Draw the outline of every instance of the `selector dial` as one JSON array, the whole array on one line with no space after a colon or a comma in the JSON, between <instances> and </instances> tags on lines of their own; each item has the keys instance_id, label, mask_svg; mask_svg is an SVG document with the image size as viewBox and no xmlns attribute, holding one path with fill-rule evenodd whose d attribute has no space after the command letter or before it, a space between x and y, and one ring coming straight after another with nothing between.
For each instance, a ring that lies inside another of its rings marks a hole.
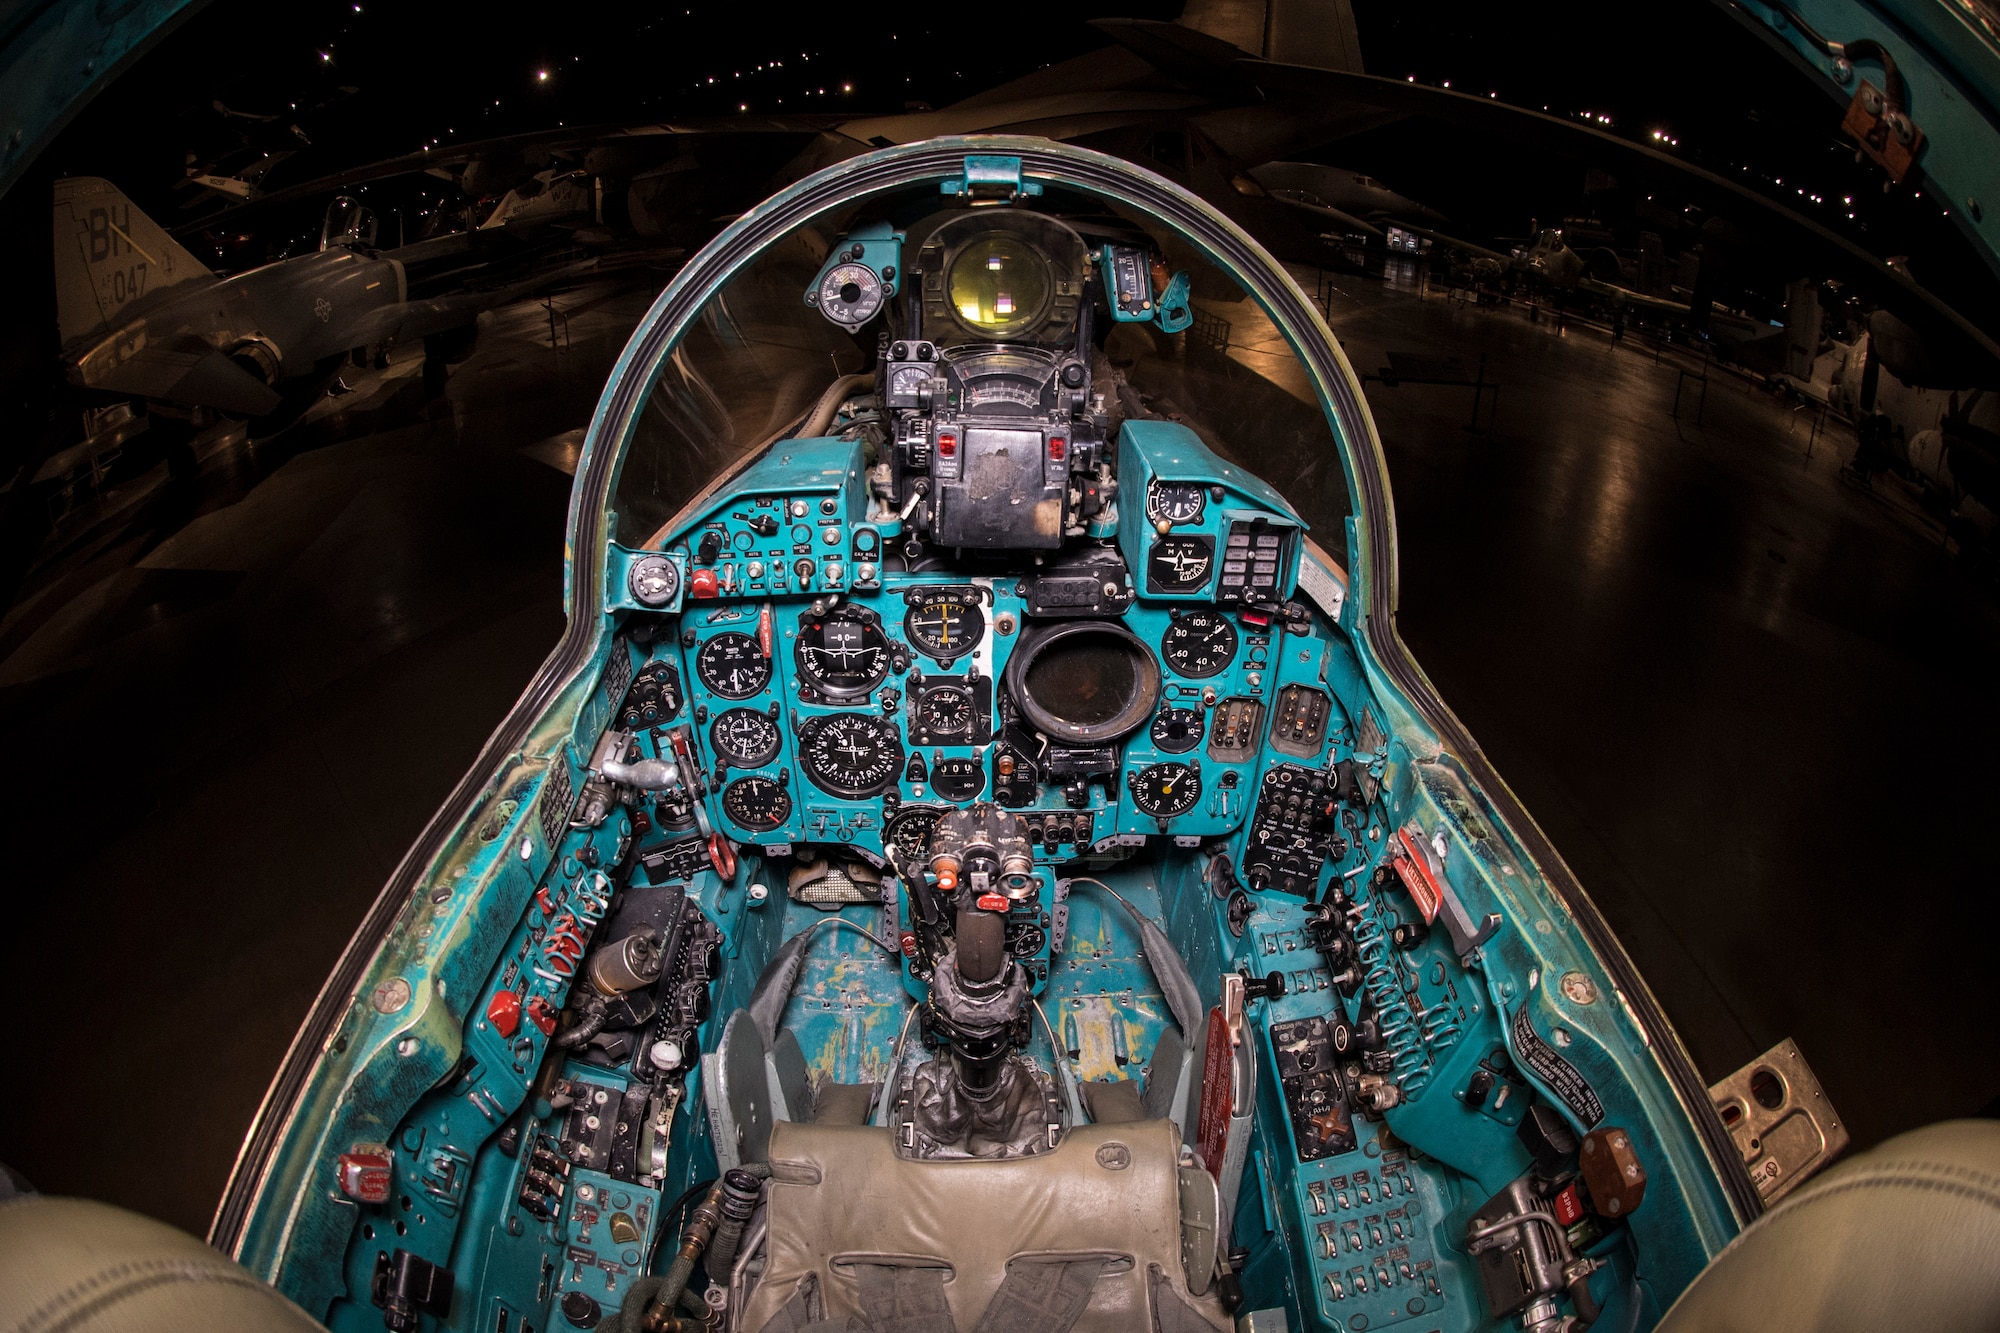
<instances>
[{"instance_id":1,"label":"selector dial","mask_svg":"<svg viewBox=\"0 0 2000 1333\"><path fill-rule=\"evenodd\" d=\"M678 567L664 555L650 554L639 559L631 565L628 575L628 586L634 600L647 607L662 607L671 604L679 592L681 581Z\"/></svg>"}]
</instances>

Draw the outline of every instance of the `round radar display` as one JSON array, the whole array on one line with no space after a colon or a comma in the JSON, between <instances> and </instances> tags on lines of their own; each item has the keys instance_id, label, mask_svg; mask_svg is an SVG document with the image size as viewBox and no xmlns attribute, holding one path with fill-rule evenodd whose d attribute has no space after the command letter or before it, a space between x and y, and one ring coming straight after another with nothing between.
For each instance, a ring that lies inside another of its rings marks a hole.
<instances>
[{"instance_id":1,"label":"round radar display","mask_svg":"<svg viewBox=\"0 0 2000 1333\"><path fill-rule=\"evenodd\" d=\"M727 699L744 699L755 695L764 689L772 677L772 663L754 636L736 631L726 631L707 638L696 654L695 671L702 684L714 694Z\"/></svg>"},{"instance_id":2,"label":"round radar display","mask_svg":"<svg viewBox=\"0 0 2000 1333\"><path fill-rule=\"evenodd\" d=\"M1168 761L1151 765L1131 776L1129 783L1134 805L1144 814L1161 819L1171 819L1185 814L1193 809L1200 796L1201 784L1198 772L1187 763Z\"/></svg>"},{"instance_id":3,"label":"round radar display","mask_svg":"<svg viewBox=\"0 0 2000 1333\"><path fill-rule=\"evenodd\" d=\"M652 554L640 558L631 565L628 575L628 587L635 601L649 608L663 607L672 603L679 592L681 582L678 567L664 555Z\"/></svg>"},{"instance_id":4,"label":"round radar display","mask_svg":"<svg viewBox=\"0 0 2000 1333\"><path fill-rule=\"evenodd\" d=\"M903 764L903 749L895 726L881 717L863 713L841 713L810 718L799 726L797 735L799 762L811 783L831 795L853 799L863 799L877 795L894 782Z\"/></svg>"},{"instance_id":5,"label":"round radar display","mask_svg":"<svg viewBox=\"0 0 2000 1333\"><path fill-rule=\"evenodd\" d=\"M883 288L881 277L864 263L846 262L836 265L825 273L817 287L818 307L830 321L851 328L864 324L882 308Z\"/></svg>"},{"instance_id":6,"label":"round radar display","mask_svg":"<svg viewBox=\"0 0 2000 1333\"><path fill-rule=\"evenodd\" d=\"M738 779L727 786L721 795L721 805L725 816L741 828L762 831L778 827L788 819L793 804L783 785L768 777L753 775Z\"/></svg>"},{"instance_id":7,"label":"round radar display","mask_svg":"<svg viewBox=\"0 0 2000 1333\"><path fill-rule=\"evenodd\" d=\"M1238 649L1238 636L1234 625L1220 612L1205 610L1196 610L1177 614L1161 641L1161 657L1171 669L1184 678L1201 679L1218 675L1232 663Z\"/></svg>"},{"instance_id":8,"label":"round radar display","mask_svg":"<svg viewBox=\"0 0 2000 1333\"><path fill-rule=\"evenodd\" d=\"M714 719L709 728L710 742L716 754L734 767L754 768L770 762L780 752L781 736L777 724L764 713L750 708L735 708L724 711Z\"/></svg>"},{"instance_id":9,"label":"round radar display","mask_svg":"<svg viewBox=\"0 0 2000 1333\"><path fill-rule=\"evenodd\" d=\"M1017 236L996 232L968 241L949 263L946 285L950 308L962 325L974 332L1003 340L1029 332L1039 323L1051 300L1055 284L1051 263L1032 244Z\"/></svg>"}]
</instances>

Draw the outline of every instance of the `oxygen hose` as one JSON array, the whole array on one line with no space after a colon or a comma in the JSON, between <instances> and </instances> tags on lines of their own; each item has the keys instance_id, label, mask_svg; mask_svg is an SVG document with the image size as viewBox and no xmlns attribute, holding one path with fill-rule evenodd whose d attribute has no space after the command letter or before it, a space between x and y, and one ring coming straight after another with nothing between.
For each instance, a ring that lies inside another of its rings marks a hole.
<instances>
[{"instance_id":1,"label":"oxygen hose","mask_svg":"<svg viewBox=\"0 0 2000 1333\"><path fill-rule=\"evenodd\" d=\"M680 1329L701 1327L675 1314L697 1261L726 1222L733 1221L733 1234L728 1241L732 1249L739 1242L743 1223L750 1213L744 1211L741 1218L731 1219L728 1214L740 1205L740 1193L750 1189L754 1207L754 1191L771 1172L768 1163L752 1163L731 1170L715 1183L701 1203L695 1208L684 1229L680 1250L647 1312L646 1326L650 1333L676 1333ZM734 1188L739 1198L724 1204Z\"/></svg>"}]
</instances>

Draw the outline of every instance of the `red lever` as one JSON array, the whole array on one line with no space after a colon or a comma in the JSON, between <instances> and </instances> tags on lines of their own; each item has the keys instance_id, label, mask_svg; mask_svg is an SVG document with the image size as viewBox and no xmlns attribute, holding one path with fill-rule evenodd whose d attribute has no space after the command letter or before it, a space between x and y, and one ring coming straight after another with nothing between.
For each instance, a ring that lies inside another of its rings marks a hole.
<instances>
[{"instance_id":1,"label":"red lever","mask_svg":"<svg viewBox=\"0 0 2000 1333\"><path fill-rule=\"evenodd\" d=\"M486 1014L488 1020L501 1037L511 1039L518 1030L521 1012L520 998L513 990L502 990L495 994L489 1004Z\"/></svg>"}]
</instances>

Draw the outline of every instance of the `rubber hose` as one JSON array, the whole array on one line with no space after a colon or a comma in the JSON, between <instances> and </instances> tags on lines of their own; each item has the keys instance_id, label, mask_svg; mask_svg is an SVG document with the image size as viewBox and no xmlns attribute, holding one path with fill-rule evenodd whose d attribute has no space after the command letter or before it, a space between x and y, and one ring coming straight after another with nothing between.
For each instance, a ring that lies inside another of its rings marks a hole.
<instances>
[{"instance_id":1,"label":"rubber hose","mask_svg":"<svg viewBox=\"0 0 2000 1333\"><path fill-rule=\"evenodd\" d=\"M731 1168L722 1177L723 1194L721 1205L722 1217L703 1262L710 1274L726 1273L735 1258L744 1228L754 1211L762 1190L762 1182L753 1174L740 1168Z\"/></svg>"},{"instance_id":2,"label":"rubber hose","mask_svg":"<svg viewBox=\"0 0 2000 1333\"><path fill-rule=\"evenodd\" d=\"M841 405L858 387L873 384L875 378L872 373L858 373L839 377L823 392L799 434L799 438L808 439L823 437Z\"/></svg>"},{"instance_id":3,"label":"rubber hose","mask_svg":"<svg viewBox=\"0 0 2000 1333\"><path fill-rule=\"evenodd\" d=\"M1597 1321L1601 1313L1601 1309L1592 1292L1589 1283L1588 1273L1579 1276L1568 1285L1568 1292L1576 1307L1576 1322L1571 1326L1570 1333L1582 1333Z\"/></svg>"}]
</instances>

